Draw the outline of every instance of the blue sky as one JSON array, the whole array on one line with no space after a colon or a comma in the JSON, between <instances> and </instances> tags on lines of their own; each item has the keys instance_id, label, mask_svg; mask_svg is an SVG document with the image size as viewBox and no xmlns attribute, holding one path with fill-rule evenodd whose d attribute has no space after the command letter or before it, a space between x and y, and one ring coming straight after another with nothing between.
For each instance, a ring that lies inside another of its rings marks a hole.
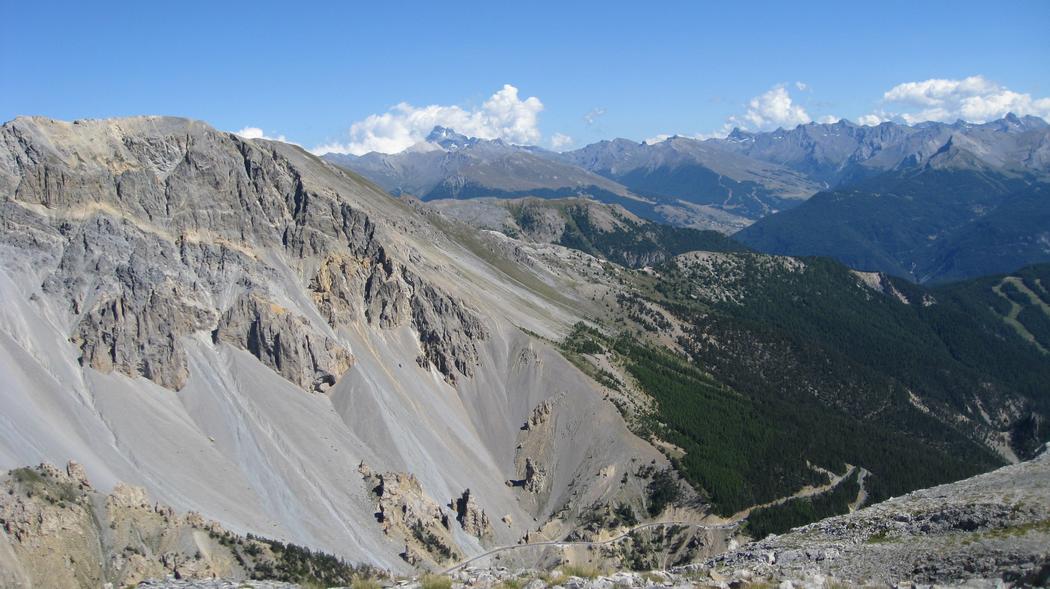
<instances>
[{"instance_id":1,"label":"blue sky","mask_svg":"<svg viewBox=\"0 0 1050 589\"><path fill-rule=\"evenodd\" d=\"M645 139L668 133L708 136L735 126L767 128L833 116L854 120L988 118L1007 108L1048 116L1050 101L1050 3L1044 1L954 2L660 3L570 2L269 3L203 2L53 3L7 1L0 47L0 120L27 113L67 119L166 113L202 119L221 129L286 138L312 149L328 144L338 150L397 149L416 139L431 122L456 122L478 135L565 148L616 136Z\"/></svg>"}]
</instances>

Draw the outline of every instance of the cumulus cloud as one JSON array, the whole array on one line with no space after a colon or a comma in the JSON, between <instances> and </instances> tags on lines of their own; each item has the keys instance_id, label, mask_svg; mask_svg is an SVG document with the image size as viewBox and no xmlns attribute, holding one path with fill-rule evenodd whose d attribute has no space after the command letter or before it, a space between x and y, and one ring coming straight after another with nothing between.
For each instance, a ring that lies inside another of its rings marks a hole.
<instances>
[{"instance_id":1,"label":"cumulus cloud","mask_svg":"<svg viewBox=\"0 0 1050 589\"><path fill-rule=\"evenodd\" d=\"M832 124L838 122L841 118L834 115L826 115L821 117L818 122L825 124Z\"/></svg>"},{"instance_id":2,"label":"cumulus cloud","mask_svg":"<svg viewBox=\"0 0 1050 589\"><path fill-rule=\"evenodd\" d=\"M958 119L979 123L1000 118L1010 112L1020 115L1035 115L1045 119L1050 117L1050 98L1033 98L1030 94L1013 91L980 75L959 79L945 79L935 78L922 81L900 83L884 93L882 103L897 112L874 113L860 117L859 121L868 121L898 119L910 124L926 121L952 122Z\"/></svg>"},{"instance_id":3,"label":"cumulus cloud","mask_svg":"<svg viewBox=\"0 0 1050 589\"><path fill-rule=\"evenodd\" d=\"M606 109L598 107L596 107L587 112L583 117L583 118L587 125L592 125L596 123L598 119L602 117L606 113Z\"/></svg>"},{"instance_id":4,"label":"cumulus cloud","mask_svg":"<svg viewBox=\"0 0 1050 589\"><path fill-rule=\"evenodd\" d=\"M794 102L785 84L778 84L767 91L750 99L743 114L730 116L722 126L716 130L708 133L700 133L685 136L701 140L726 137L735 127L750 131L766 131L781 127L790 128L811 122L811 117L802 106ZM646 140L650 144L666 140L671 135L659 134ZM808 86L802 82L795 82L793 86L802 91L808 90Z\"/></svg>"},{"instance_id":5,"label":"cumulus cloud","mask_svg":"<svg viewBox=\"0 0 1050 589\"><path fill-rule=\"evenodd\" d=\"M785 84L778 84L766 92L749 100L744 114L730 116L722 126L715 131L683 136L701 140L725 137L736 127L749 131L766 131L780 127L791 128L801 124L809 123L813 120L802 106L794 102ZM645 140L648 144L658 143L672 137L670 134L662 133ZM808 86L802 82L795 82L794 86L800 90L807 90Z\"/></svg>"},{"instance_id":6,"label":"cumulus cloud","mask_svg":"<svg viewBox=\"0 0 1050 589\"><path fill-rule=\"evenodd\" d=\"M316 147L311 151L320 154L330 152L360 155L368 152L397 153L424 139L436 125L448 127L466 135L487 139L500 138L515 144L536 144L542 137L538 127L538 115L545 108L538 97L519 98L517 87L507 84L477 108L467 109L454 105L431 105L419 107L403 102L396 105L384 113L371 115L351 125L348 143L336 142Z\"/></svg>"},{"instance_id":7,"label":"cumulus cloud","mask_svg":"<svg viewBox=\"0 0 1050 589\"><path fill-rule=\"evenodd\" d=\"M266 135L262 129L258 127L248 126L234 132L235 135L247 139L264 139L299 145L290 141L283 135L270 136Z\"/></svg>"},{"instance_id":8,"label":"cumulus cloud","mask_svg":"<svg viewBox=\"0 0 1050 589\"><path fill-rule=\"evenodd\" d=\"M550 139L550 144L553 150L557 151L561 151L567 148L573 144L573 139L571 136L561 133L554 133Z\"/></svg>"},{"instance_id":9,"label":"cumulus cloud","mask_svg":"<svg viewBox=\"0 0 1050 589\"><path fill-rule=\"evenodd\" d=\"M769 129L777 127L792 127L810 122L811 118L802 106L794 103L787 89L782 85L778 85L766 92L749 100L747 112L741 117L730 117L730 123L745 123L739 126L760 130Z\"/></svg>"}]
</instances>

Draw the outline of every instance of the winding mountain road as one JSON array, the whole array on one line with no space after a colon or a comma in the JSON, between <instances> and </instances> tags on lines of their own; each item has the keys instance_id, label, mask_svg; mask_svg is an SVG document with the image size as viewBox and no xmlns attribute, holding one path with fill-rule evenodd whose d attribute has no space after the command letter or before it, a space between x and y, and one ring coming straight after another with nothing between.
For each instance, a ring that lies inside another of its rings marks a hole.
<instances>
[{"instance_id":1,"label":"winding mountain road","mask_svg":"<svg viewBox=\"0 0 1050 589\"><path fill-rule=\"evenodd\" d=\"M828 472L831 479L827 484L813 487L806 487L791 495L760 505L753 506L738 513L725 523L709 524L681 521L669 521L651 522L637 525L612 538L598 541L582 541L552 540L502 546L494 548L460 562L444 570L440 574L449 574L467 566L472 563L499 553L525 548L541 546L553 546L562 547L575 546L594 547L608 545L621 540L637 531L655 527L675 525L700 529L733 529L739 527L753 510L780 504L795 498L811 496L826 492L836 486L853 473L858 468L851 465L843 476ZM862 468L861 477L867 472Z\"/></svg>"}]
</instances>

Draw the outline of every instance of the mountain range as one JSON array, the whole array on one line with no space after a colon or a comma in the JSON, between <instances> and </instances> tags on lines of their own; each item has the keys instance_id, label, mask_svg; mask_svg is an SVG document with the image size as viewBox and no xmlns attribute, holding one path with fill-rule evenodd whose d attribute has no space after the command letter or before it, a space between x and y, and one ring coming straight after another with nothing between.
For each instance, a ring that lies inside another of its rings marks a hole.
<instances>
[{"instance_id":1,"label":"mountain range","mask_svg":"<svg viewBox=\"0 0 1050 589\"><path fill-rule=\"evenodd\" d=\"M1050 263L932 286L849 267L829 257L769 255L715 232L660 224L636 211L656 211L658 200L552 153L466 138L442 129L409 154L357 158L391 173L374 182L288 143L239 137L194 120L166 117L65 121L23 116L0 127L0 294L0 466L7 468L0 562L32 579L54 563L46 546L85 546L56 539L40 521L102 522L87 536L117 550L90 578L118 582L134 561L159 571L188 556L204 571L267 570L260 553L285 566L306 547L300 570L329 566L317 551L396 572L439 571L497 550L501 566L549 568L571 557L602 567L639 568L703 561L736 543L1034 457L1050 438ZM971 137L999 137L979 161L1001 163L979 178L1009 177L1019 191L1039 173L1038 124L1015 132L974 125ZM755 158L739 134L721 143L723 171L787 197L804 166L794 160L764 164L768 177L729 164ZM864 183L893 172L920 181L962 177L951 162L976 160L937 148L915 169L875 172ZM560 542L601 543L612 536L631 541L623 550L578 552ZM141 540L123 526L128 506L156 542ZM491 174L504 193L450 192L457 186L475 190ZM403 170L443 171L417 184ZM73 461L67 471L21 466ZM406 188L396 198L381 188L396 179ZM101 520L89 515L118 500ZM171 508L149 507L145 493ZM534 551L505 548L541 542Z\"/></svg>"},{"instance_id":2,"label":"mountain range","mask_svg":"<svg viewBox=\"0 0 1050 589\"><path fill-rule=\"evenodd\" d=\"M864 127L847 122L802 124L793 129L751 134L737 129L723 139L700 140L677 136L653 143L616 139L561 153L466 137L438 127L426 140L399 154L325 155L330 161L364 175L394 194L409 194L427 201L451 199L585 196L602 202L618 204L634 214L658 222L734 234L744 244L767 253L832 256L861 270L887 272L921 282L951 280L1014 270L1026 264L1050 260L1050 235L1044 230L1050 207L1043 195L1050 175L1050 127L1041 118L1008 116L988 123L924 123L912 126L890 122Z\"/></svg>"}]
</instances>

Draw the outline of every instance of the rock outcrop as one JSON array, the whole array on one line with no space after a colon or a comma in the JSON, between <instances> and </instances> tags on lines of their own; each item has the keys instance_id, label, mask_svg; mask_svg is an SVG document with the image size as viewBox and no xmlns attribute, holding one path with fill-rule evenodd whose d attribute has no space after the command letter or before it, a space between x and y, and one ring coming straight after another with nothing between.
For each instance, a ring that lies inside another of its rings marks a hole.
<instances>
[{"instance_id":1,"label":"rock outcrop","mask_svg":"<svg viewBox=\"0 0 1050 589\"><path fill-rule=\"evenodd\" d=\"M309 286L313 297L320 311L333 327L344 326L363 316L370 323L389 330L409 323L418 333L424 361L432 365L448 380L454 383L459 375L472 376L479 361L476 344L487 337L487 331L476 312L463 303L429 284L402 264L386 257L384 249L379 249L373 258L353 259L342 256L333 256L324 260Z\"/></svg>"},{"instance_id":2,"label":"rock outcrop","mask_svg":"<svg viewBox=\"0 0 1050 589\"><path fill-rule=\"evenodd\" d=\"M540 493L545 490L547 479L547 473L545 468L541 465L537 465L531 457L526 457L525 461L523 482L522 487L530 493Z\"/></svg>"},{"instance_id":3,"label":"rock outcrop","mask_svg":"<svg viewBox=\"0 0 1050 589\"><path fill-rule=\"evenodd\" d=\"M176 285L167 284L151 287L145 296L132 297L122 294L110 299L100 301L83 315L78 322L71 340L81 348L81 363L103 372L117 370L129 375L139 374L165 387L180 390L189 376L184 353L178 341L181 337L206 328L213 322L212 313L188 303Z\"/></svg>"},{"instance_id":4,"label":"rock outcrop","mask_svg":"<svg viewBox=\"0 0 1050 589\"><path fill-rule=\"evenodd\" d=\"M553 409L553 402L549 399L544 401L535 408L533 410L523 428L527 430L532 430L540 426L545 424L550 420Z\"/></svg>"},{"instance_id":5,"label":"rock outcrop","mask_svg":"<svg viewBox=\"0 0 1050 589\"><path fill-rule=\"evenodd\" d=\"M323 391L330 387L352 366L353 357L341 344L325 334L313 329L308 320L279 305L250 296L240 296L222 316L213 336L216 342L230 343L251 353L286 379L307 390Z\"/></svg>"},{"instance_id":6,"label":"rock outcrop","mask_svg":"<svg viewBox=\"0 0 1050 589\"><path fill-rule=\"evenodd\" d=\"M72 460L67 463L66 470L67 475L75 482L78 484L81 489L87 490L91 490L92 487L87 475L86 471L83 466Z\"/></svg>"},{"instance_id":7,"label":"rock outcrop","mask_svg":"<svg viewBox=\"0 0 1050 589\"><path fill-rule=\"evenodd\" d=\"M460 497L453 499L451 505L456 512L456 519L466 533L479 538L487 538L492 536L493 531L491 523L486 513L478 504L468 488Z\"/></svg>"},{"instance_id":8,"label":"rock outcrop","mask_svg":"<svg viewBox=\"0 0 1050 589\"><path fill-rule=\"evenodd\" d=\"M108 582L123 586L132 585L149 578L173 575L185 578L207 578L242 574L232 554L224 550L212 536L222 529L198 517L180 517L167 507L151 503L143 489L119 483L111 494L103 498L94 492L79 466L71 461L66 472L47 464L34 468L17 469L0 478L0 521L8 547L16 562L0 562L0 586L96 587Z\"/></svg>"},{"instance_id":9,"label":"rock outcrop","mask_svg":"<svg viewBox=\"0 0 1050 589\"><path fill-rule=\"evenodd\" d=\"M446 563L463 556L451 536L451 514L443 510L431 497L426 494L417 478L410 473L389 472L375 473L369 466L362 462L358 469L365 483L370 489L377 509L375 517L386 535L402 543L405 548L401 555L404 560L414 566L426 568Z\"/></svg>"},{"instance_id":10,"label":"rock outcrop","mask_svg":"<svg viewBox=\"0 0 1050 589\"><path fill-rule=\"evenodd\" d=\"M478 361L477 341L486 338L487 332L479 318L465 305L424 282L418 276L406 272L406 281L412 287L413 297L411 303L413 325L418 332L425 358L448 379L455 382L457 373L472 377Z\"/></svg>"},{"instance_id":11,"label":"rock outcrop","mask_svg":"<svg viewBox=\"0 0 1050 589\"><path fill-rule=\"evenodd\" d=\"M516 460L516 464L521 478L517 481L513 481L514 486L519 486L529 493L538 496L545 495L549 490L549 480L547 464L555 461L553 441L555 431L554 412L557 397L545 400L534 407L521 429ZM541 502L545 497L536 497L537 503Z\"/></svg>"}]
</instances>

